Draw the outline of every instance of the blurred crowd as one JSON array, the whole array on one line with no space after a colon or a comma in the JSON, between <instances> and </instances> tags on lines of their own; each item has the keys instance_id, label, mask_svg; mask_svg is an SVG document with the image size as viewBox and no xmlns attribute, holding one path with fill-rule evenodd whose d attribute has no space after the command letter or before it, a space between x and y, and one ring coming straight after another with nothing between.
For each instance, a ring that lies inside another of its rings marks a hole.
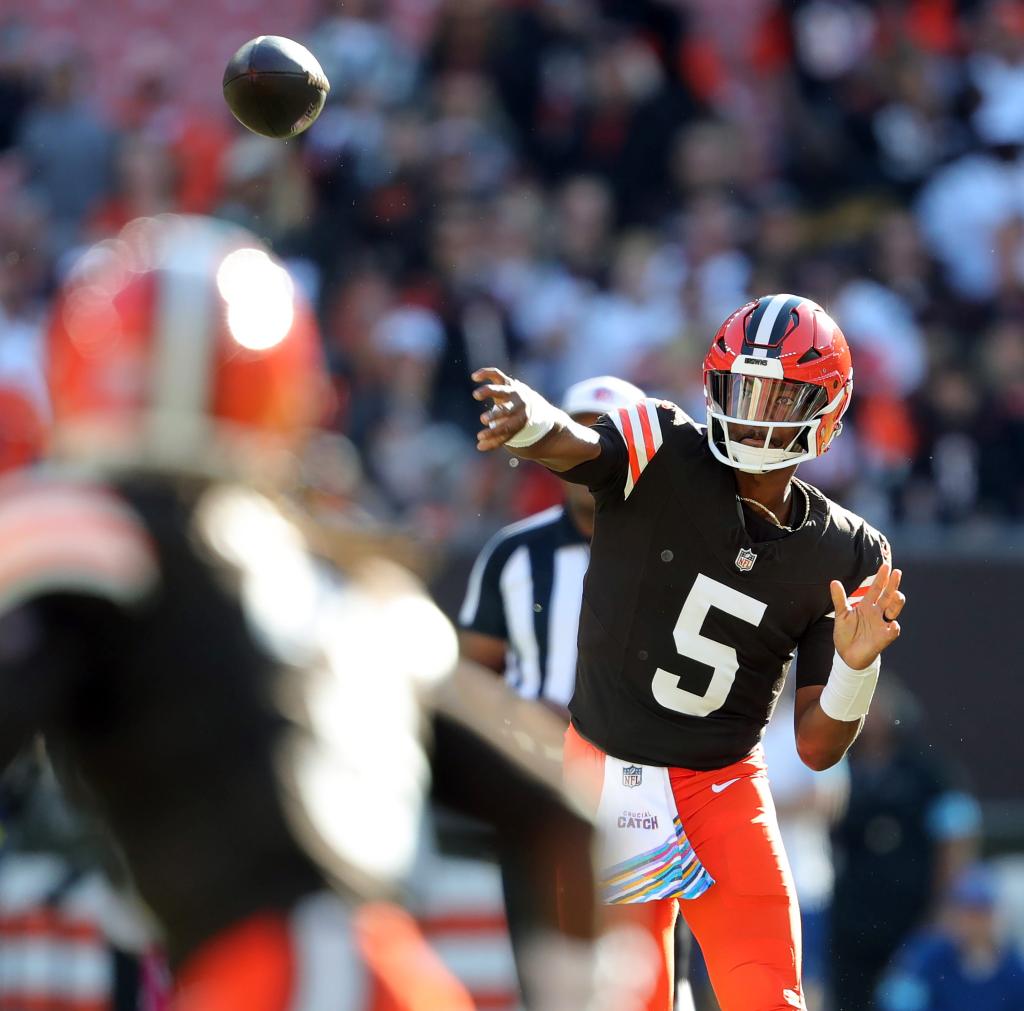
<instances>
[{"instance_id":1,"label":"blurred crowd","mask_svg":"<svg viewBox=\"0 0 1024 1011\"><path fill-rule=\"evenodd\" d=\"M215 213L253 228L286 257L318 306L338 394L332 424L355 440L385 507L433 538L475 543L498 524L555 496L544 475L515 476L504 459L477 459L468 373L485 362L501 364L552 396L587 374L617 373L702 415L699 364L711 334L727 313L752 295L788 290L813 296L838 318L855 350L857 393L843 440L806 475L876 522L965 523L1022 516L1024 499L1024 8L1011 0L422 0L325 0L304 37L333 83L328 105L310 133L288 144L248 135L232 124L215 86L196 94L188 56L168 40L151 35L116 62L92 60L71 41L34 32L31 13L0 28L0 364L39 392L39 336L53 285L83 242L111 234L132 217L174 209ZM243 39L223 39L224 58Z\"/></svg>"},{"instance_id":2,"label":"blurred crowd","mask_svg":"<svg viewBox=\"0 0 1024 1011\"><path fill-rule=\"evenodd\" d=\"M786 290L816 298L840 321L854 349L857 391L842 440L800 473L879 525L976 525L1024 517L1024 5L1002 0L322 0L303 35L333 84L326 109L307 135L282 143L247 134L231 120L218 92L220 66L244 39L215 34L201 61L160 33L144 35L113 59L42 23L55 4L27 3L21 16L0 20L0 413L4 454L28 452L47 416L43 339L52 293L82 248L139 216L172 211L213 214L249 227L274 247L317 307L336 394L327 424L351 442L322 441L308 462L324 510L357 496L369 511L465 554L500 525L560 499L558 482L539 469L474 451L477 409L468 376L476 367L496 363L556 399L569 384L593 374L614 373L703 416L700 363L716 326L748 297ZM995 934L993 880L976 860L980 829L976 806L894 713L899 699L878 713L841 779L811 786L780 758L778 787L805 909L810 982L844 1008L869 1008L876 982L884 1011L940 1010L934 980L966 980L941 1008L999 1006L1023 972ZM92 849L66 864L33 863L36 843L0 838L32 864L31 895L0 872L0 938L25 931L25 909L44 907L61 945L72 935L85 953L70 996L88 1008L96 990L119 989L123 1008L161 1007L148 925L126 921L119 897L95 885ZM36 785L0 794L0 825L12 823ZM133 17L175 4L122 0L126 32ZM969 986L1011 977L987 1005ZM68 848L59 818L37 849ZM226 16L233 0L207 0ZM847 934L829 932L828 909Z\"/></svg>"}]
</instances>

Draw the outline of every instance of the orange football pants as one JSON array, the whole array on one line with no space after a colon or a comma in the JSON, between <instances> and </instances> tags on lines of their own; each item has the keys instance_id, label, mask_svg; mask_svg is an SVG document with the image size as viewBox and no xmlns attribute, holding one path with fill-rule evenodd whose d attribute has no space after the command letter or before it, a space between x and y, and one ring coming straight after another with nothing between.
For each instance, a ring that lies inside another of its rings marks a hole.
<instances>
[{"instance_id":1,"label":"orange football pants","mask_svg":"<svg viewBox=\"0 0 1024 1011\"><path fill-rule=\"evenodd\" d=\"M602 906L609 927L627 924L642 927L653 936L662 955L656 986L645 1006L645 1011L673 1011L673 929L679 908L701 948L721 1011L804 1011L800 977L800 921L795 891L782 843L762 752L760 747L742 761L708 772L669 768L669 776L680 820L695 852L716 883L695 900L659 900L647 903ZM570 726L565 737L565 765L573 783L583 784L596 813L603 778L605 754Z\"/></svg>"},{"instance_id":2,"label":"orange football pants","mask_svg":"<svg viewBox=\"0 0 1024 1011\"><path fill-rule=\"evenodd\" d=\"M298 1007L316 1011L473 1011L474 1005L466 989L452 976L426 942L412 918L404 910L384 902L364 905L354 912L351 934L324 932L314 941L321 949L321 959L310 960L302 948L310 942L297 934L287 916L271 913L250 918L212 939L186 962L177 976L169 1011L289 1011ZM311 970L310 961L320 961L320 968ZM325 946L329 956L325 967L322 956Z\"/></svg>"}]
</instances>

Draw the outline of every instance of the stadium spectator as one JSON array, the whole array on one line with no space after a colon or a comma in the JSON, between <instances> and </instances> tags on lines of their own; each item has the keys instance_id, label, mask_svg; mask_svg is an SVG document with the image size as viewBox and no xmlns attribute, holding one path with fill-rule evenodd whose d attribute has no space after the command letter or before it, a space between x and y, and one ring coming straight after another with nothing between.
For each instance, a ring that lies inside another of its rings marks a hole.
<instances>
[{"instance_id":1,"label":"stadium spectator","mask_svg":"<svg viewBox=\"0 0 1024 1011\"><path fill-rule=\"evenodd\" d=\"M46 293L49 281L50 263L40 245L39 236L47 230L49 222L36 202L27 197L20 197L9 204L0 214L0 381L6 387L20 391L38 419L42 422L48 415L48 399L43 378L43 332L47 311Z\"/></svg>"},{"instance_id":2,"label":"stadium spectator","mask_svg":"<svg viewBox=\"0 0 1024 1011\"><path fill-rule=\"evenodd\" d=\"M164 145L145 135L136 134L123 137L117 154L115 168L115 180L110 198L100 204L90 217L87 228L93 238L98 238L116 235L128 222L136 218L170 212L177 208L175 166L171 154Z\"/></svg>"},{"instance_id":3,"label":"stadium spectator","mask_svg":"<svg viewBox=\"0 0 1024 1011\"><path fill-rule=\"evenodd\" d=\"M390 27L386 15L386 4L378 0L328 0L322 3L323 17L312 30L307 42L331 83L331 100L337 102L355 102L377 106L394 107L408 101L416 83L419 70L417 56Z\"/></svg>"},{"instance_id":4,"label":"stadium spectator","mask_svg":"<svg viewBox=\"0 0 1024 1011\"><path fill-rule=\"evenodd\" d=\"M61 48L48 55L43 71L42 98L24 114L17 137L16 150L24 165L29 190L41 200L51 220L50 238L52 251L63 252L79 239L80 226L99 201L109 194L113 179L114 135L110 127L92 107L86 80L89 64L83 53L72 48Z\"/></svg>"},{"instance_id":5,"label":"stadium spectator","mask_svg":"<svg viewBox=\"0 0 1024 1011\"><path fill-rule=\"evenodd\" d=\"M873 995L883 969L906 938L934 913L946 889L973 857L981 827L979 807L974 798L957 785L952 770L929 750L920 736L915 702L890 673L881 680L862 734L849 756L850 796L846 812L833 831L837 868L833 906L831 951L837 1011L869 1011L874 1008Z\"/></svg>"},{"instance_id":6,"label":"stadium spectator","mask_svg":"<svg viewBox=\"0 0 1024 1011\"><path fill-rule=\"evenodd\" d=\"M214 117L209 109L193 107L179 100L180 82L185 70L185 52L165 38L155 38L148 33L129 49L122 72L122 97L117 108L117 126L126 136L141 135L152 144L165 149L168 164L166 170L172 180L176 209L189 213L208 213L213 207L219 194L223 156L230 140L230 134L222 117Z\"/></svg>"},{"instance_id":7,"label":"stadium spectator","mask_svg":"<svg viewBox=\"0 0 1024 1011\"><path fill-rule=\"evenodd\" d=\"M163 207L189 211L211 207L265 236L298 272L327 319L355 279L371 268L400 303L424 304L442 320L445 334L427 414L460 430L468 452L471 421L461 408L465 374L494 341L514 368L549 393L598 368L629 370L636 381L685 400L693 389L692 356L726 308L764 290L802 290L837 307L864 362L884 342L884 366L859 369L860 399L842 455L816 465L816 476L882 522L890 515L957 523L1018 514L1020 497L1004 461L1016 458L1016 408L1012 395L986 402L987 382L976 370L978 336L994 316L1017 313L1024 298L1019 102L1021 34L1014 4L756 3L737 24L734 4L437 3L332 3L294 10L335 85L317 128L295 142L266 146L249 137L225 148L228 121L215 89L197 106L193 76L178 88L184 58L125 12L138 43L113 63L83 20L79 40L89 57L34 40L49 15L30 6L4 28L1 63L15 155L0 168L6 202L20 202L15 164L26 167L21 187L42 196L51 219L41 231L45 271L63 269L52 257L77 239L82 220L103 232L132 212ZM935 455L931 418L947 418L955 382L985 408ZM477 525L481 535L514 517L509 496L489 499ZM342 356L330 356L346 396L366 400ZM198 66L215 51L204 43L191 54ZM644 267L636 235L651 247ZM602 363L594 342L613 350Z\"/></svg>"},{"instance_id":8,"label":"stadium spectator","mask_svg":"<svg viewBox=\"0 0 1024 1011\"><path fill-rule=\"evenodd\" d=\"M12 19L0 25L0 153L6 152L15 143L23 114L33 101L34 93L31 70L32 64L27 43L32 31L25 22L18 19Z\"/></svg>"},{"instance_id":9,"label":"stadium spectator","mask_svg":"<svg viewBox=\"0 0 1024 1011\"><path fill-rule=\"evenodd\" d=\"M609 289L593 297L569 340L563 365L563 379L570 384L579 382L595 371L632 378L637 375L640 363L645 356L665 347L678 333L682 323L678 294L652 290L650 275L656 248L650 237L642 233L627 233L620 241L615 252Z\"/></svg>"},{"instance_id":10,"label":"stadium spectator","mask_svg":"<svg viewBox=\"0 0 1024 1011\"><path fill-rule=\"evenodd\" d=\"M982 864L966 868L953 883L946 900L942 921L933 929L920 932L908 941L884 976L877 995L880 1011L1003 1011L1024 1005L1024 963L1018 951L1001 936L996 917L996 888L990 871Z\"/></svg>"}]
</instances>

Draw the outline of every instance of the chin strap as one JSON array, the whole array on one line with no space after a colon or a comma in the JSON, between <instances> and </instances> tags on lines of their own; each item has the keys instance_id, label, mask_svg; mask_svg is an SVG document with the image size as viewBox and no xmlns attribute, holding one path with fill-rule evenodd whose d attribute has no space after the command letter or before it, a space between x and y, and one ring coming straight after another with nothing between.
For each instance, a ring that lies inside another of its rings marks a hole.
<instances>
[{"instance_id":1,"label":"chin strap","mask_svg":"<svg viewBox=\"0 0 1024 1011\"><path fill-rule=\"evenodd\" d=\"M751 424L741 419L715 414L709 407L707 411L707 440L712 453L719 461L742 472L754 474L764 473L801 463L816 456L809 449L794 451L788 448L748 446L733 441L729 436L729 424L745 426ZM809 448L816 436L819 417L792 427L797 430L789 444L791 445L803 436ZM767 425L755 427L764 430L768 439L773 427L791 427L778 422L777 426ZM721 447L715 437L716 424L721 434Z\"/></svg>"}]
</instances>

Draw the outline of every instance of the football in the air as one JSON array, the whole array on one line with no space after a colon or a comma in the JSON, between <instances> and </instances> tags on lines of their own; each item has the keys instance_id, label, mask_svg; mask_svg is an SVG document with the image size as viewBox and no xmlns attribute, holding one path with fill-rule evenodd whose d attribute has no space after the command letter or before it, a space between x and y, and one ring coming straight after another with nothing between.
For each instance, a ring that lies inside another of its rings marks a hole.
<instances>
[{"instance_id":1,"label":"football in the air","mask_svg":"<svg viewBox=\"0 0 1024 1011\"><path fill-rule=\"evenodd\" d=\"M309 127L322 111L330 85L318 61L305 47L290 39L278 36L259 36L240 47L228 63L222 80L225 99L235 118L251 131L269 137L282 139L297 135Z\"/></svg>"}]
</instances>

